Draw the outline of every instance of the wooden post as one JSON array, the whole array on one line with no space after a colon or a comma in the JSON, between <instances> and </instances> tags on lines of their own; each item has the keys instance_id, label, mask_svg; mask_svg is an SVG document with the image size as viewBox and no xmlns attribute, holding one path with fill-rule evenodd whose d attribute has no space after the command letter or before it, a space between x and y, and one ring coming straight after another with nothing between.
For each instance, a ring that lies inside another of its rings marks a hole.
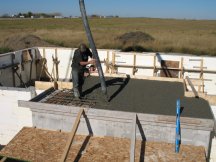
<instances>
[{"instance_id":1,"label":"wooden post","mask_svg":"<svg viewBox=\"0 0 216 162\"><path fill-rule=\"evenodd\" d=\"M132 75L135 75L136 71L136 54L134 54L133 57L133 62Z\"/></svg>"},{"instance_id":2,"label":"wooden post","mask_svg":"<svg viewBox=\"0 0 216 162\"><path fill-rule=\"evenodd\" d=\"M130 162L134 162L135 160L135 152L136 138L136 128L137 114L135 114L135 115L132 122L131 138L130 153Z\"/></svg>"},{"instance_id":3,"label":"wooden post","mask_svg":"<svg viewBox=\"0 0 216 162\"><path fill-rule=\"evenodd\" d=\"M201 87L199 85L199 92L201 92L201 88L202 88L202 93L204 93L204 81L203 72L203 68L204 60L202 59L200 63L200 75L201 83Z\"/></svg>"},{"instance_id":4,"label":"wooden post","mask_svg":"<svg viewBox=\"0 0 216 162\"><path fill-rule=\"evenodd\" d=\"M80 122L81 115L83 114L84 110L85 109L82 109L79 111L74 124L72 130L69 135L68 142L67 140L66 146L60 160L60 162L65 162L65 161L67 157L67 153L68 155L69 150L74 138Z\"/></svg>"},{"instance_id":5,"label":"wooden post","mask_svg":"<svg viewBox=\"0 0 216 162\"><path fill-rule=\"evenodd\" d=\"M59 65L58 56L58 51L56 47L55 50L55 61L56 75L57 82L59 78L58 63Z\"/></svg>"},{"instance_id":6,"label":"wooden post","mask_svg":"<svg viewBox=\"0 0 216 162\"><path fill-rule=\"evenodd\" d=\"M112 67L111 72L113 75L115 68L115 52L113 52L112 55Z\"/></svg>"},{"instance_id":7,"label":"wooden post","mask_svg":"<svg viewBox=\"0 0 216 162\"><path fill-rule=\"evenodd\" d=\"M46 58L46 55L45 48L43 48L43 58Z\"/></svg>"},{"instance_id":8,"label":"wooden post","mask_svg":"<svg viewBox=\"0 0 216 162\"><path fill-rule=\"evenodd\" d=\"M181 58L181 65L180 70L181 68L180 74L180 78L183 78L184 71L183 73L184 67L183 68L184 63L183 65L184 58L182 56Z\"/></svg>"},{"instance_id":9,"label":"wooden post","mask_svg":"<svg viewBox=\"0 0 216 162\"><path fill-rule=\"evenodd\" d=\"M198 98L199 98L199 96L195 88L194 87L194 86L191 81L189 77L187 75L186 78L190 86L191 87L195 97Z\"/></svg>"},{"instance_id":10,"label":"wooden post","mask_svg":"<svg viewBox=\"0 0 216 162\"><path fill-rule=\"evenodd\" d=\"M15 55L13 53L11 56L12 70L12 75L13 87L17 86L16 85L15 83L15 79L14 66L14 61Z\"/></svg>"},{"instance_id":11,"label":"wooden post","mask_svg":"<svg viewBox=\"0 0 216 162\"><path fill-rule=\"evenodd\" d=\"M107 51L107 57L105 61L106 69L106 73L109 73L109 51Z\"/></svg>"},{"instance_id":12,"label":"wooden post","mask_svg":"<svg viewBox=\"0 0 216 162\"><path fill-rule=\"evenodd\" d=\"M154 55L153 66L153 77L157 76L156 75L156 55Z\"/></svg>"}]
</instances>

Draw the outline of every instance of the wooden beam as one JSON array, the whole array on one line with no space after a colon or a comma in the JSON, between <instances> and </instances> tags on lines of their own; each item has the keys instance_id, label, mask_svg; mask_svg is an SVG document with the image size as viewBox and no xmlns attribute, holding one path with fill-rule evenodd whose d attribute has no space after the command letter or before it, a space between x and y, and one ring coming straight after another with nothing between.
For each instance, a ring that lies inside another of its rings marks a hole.
<instances>
[{"instance_id":1,"label":"wooden beam","mask_svg":"<svg viewBox=\"0 0 216 162\"><path fill-rule=\"evenodd\" d=\"M184 72L189 72L200 73L202 71L204 73L216 74L216 70L208 70L192 69L184 69ZM167 70L179 71L183 70L181 68L177 68L167 67L166 68L162 67L156 67L155 69L158 70L162 70L166 69ZM114 67L129 68L134 68L134 66L132 65L121 65L115 64ZM154 68L154 66L135 66L135 68L148 69L154 69Z\"/></svg>"},{"instance_id":2,"label":"wooden beam","mask_svg":"<svg viewBox=\"0 0 216 162\"><path fill-rule=\"evenodd\" d=\"M77 130L80 122L81 115L83 114L84 110L85 109L81 109L78 113L78 114L72 129L69 135L68 142L67 140L66 146L60 160L60 162L65 162L67 157L67 155L69 151L70 147L72 143Z\"/></svg>"},{"instance_id":3,"label":"wooden beam","mask_svg":"<svg viewBox=\"0 0 216 162\"><path fill-rule=\"evenodd\" d=\"M54 84L54 82L47 82L39 81L35 81L35 88L39 90L45 90L51 87L52 87L56 86ZM72 86L72 82L67 82L57 81L58 90L59 89L72 89L73 85Z\"/></svg>"},{"instance_id":4,"label":"wooden beam","mask_svg":"<svg viewBox=\"0 0 216 162\"><path fill-rule=\"evenodd\" d=\"M130 162L134 162L135 160L135 152L136 138L136 128L137 114L135 114L135 115L132 122L131 138L130 153Z\"/></svg>"},{"instance_id":5,"label":"wooden beam","mask_svg":"<svg viewBox=\"0 0 216 162\"><path fill-rule=\"evenodd\" d=\"M199 96L195 88L194 87L194 86L191 81L189 77L187 75L186 77L187 81L191 88L193 92L195 97L198 98Z\"/></svg>"},{"instance_id":6,"label":"wooden beam","mask_svg":"<svg viewBox=\"0 0 216 162\"><path fill-rule=\"evenodd\" d=\"M113 74L115 70L114 71L115 67L115 53L113 51L112 56L112 66L111 73Z\"/></svg>"}]
</instances>

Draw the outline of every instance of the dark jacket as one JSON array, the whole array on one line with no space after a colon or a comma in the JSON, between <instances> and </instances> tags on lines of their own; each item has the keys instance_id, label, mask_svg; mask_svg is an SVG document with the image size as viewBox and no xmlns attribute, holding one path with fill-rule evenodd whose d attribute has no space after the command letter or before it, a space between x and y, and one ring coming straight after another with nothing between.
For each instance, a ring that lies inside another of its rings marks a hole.
<instances>
[{"instance_id":1,"label":"dark jacket","mask_svg":"<svg viewBox=\"0 0 216 162\"><path fill-rule=\"evenodd\" d=\"M72 70L83 71L86 67L86 65L83 66L79 64L81 63L79 62L84 62L88 61L88 57L91 57L92 59L92 53L89 49L88 47L87 50L87 51L83 53L81 53L79 49L75 50L73 58L71 68L72 66Z\"/></svg>"}]
</instances>

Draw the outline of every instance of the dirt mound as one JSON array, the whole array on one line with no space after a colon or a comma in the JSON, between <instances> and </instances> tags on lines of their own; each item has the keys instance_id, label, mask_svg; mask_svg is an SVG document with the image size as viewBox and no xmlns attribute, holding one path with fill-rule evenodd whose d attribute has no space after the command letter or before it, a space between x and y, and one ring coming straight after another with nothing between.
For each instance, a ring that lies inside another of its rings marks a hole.
<instances>
[{"instance_id":1,"label":"dirt mound","mask_svg":"<svg viewBox=\"0 0 216 162\"><path fill-rule=\"evenodd\" d=\"M7 38L4 42L4 47L10 48L10 49L14 50L18 50L26 48L41 46L53 46L53 45L41 39L41 38L34 35L14 35L14 36Z\"/></svg>"},{"instance_id":2,"label":"dirt mound","mask_svg":"<svg viewBox=\"0 0 216 162\"><path fill-rule=\"evenodd\" d=\"M126 33L116 38L116 39L121 41L123 44L128 43L132 43L130 42L134 43L145 42L149 41L153 41L155 39L150 35L149 34L142 32L138 31L136 32L132 32Z\"/></svg>"}]
</instances>

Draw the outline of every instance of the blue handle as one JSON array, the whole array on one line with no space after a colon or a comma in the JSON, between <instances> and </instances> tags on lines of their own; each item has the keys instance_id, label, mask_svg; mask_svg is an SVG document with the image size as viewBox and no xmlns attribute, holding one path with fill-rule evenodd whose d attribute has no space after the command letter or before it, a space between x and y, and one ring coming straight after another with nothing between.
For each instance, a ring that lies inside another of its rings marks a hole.
<instances>
[{"instance_id":1,"label":"blue handle","mask_svg":"<svg viewBox=\"0 0 216 162\"><path fill-rule=\"evenodd\" d=\"M175 147L175 152L178 153L179 152L180 142L180 99L178 99L176 103L176 132Z\"/></svg>"}]
</instances>

